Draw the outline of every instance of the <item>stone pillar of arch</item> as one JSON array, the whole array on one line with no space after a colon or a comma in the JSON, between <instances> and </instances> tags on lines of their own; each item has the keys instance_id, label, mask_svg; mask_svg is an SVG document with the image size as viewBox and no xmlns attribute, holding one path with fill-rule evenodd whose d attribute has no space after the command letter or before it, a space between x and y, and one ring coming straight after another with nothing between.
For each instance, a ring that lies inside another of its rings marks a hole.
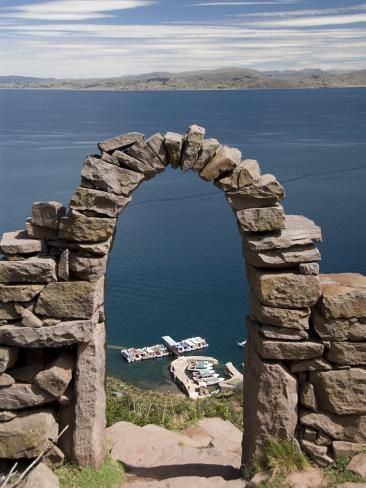
<instances>
[{"instance_id":1,"label":"stone pillar of arch","mask_svg":"<svg viewBox=\"0 0 366 488\"><path fill-rule=\"evenodd\" d=\"M0 459L34 458L40 453L49 439L55 440L54 450L60 457L64 454L78 464L99 466L105 453L105 347L104 280L118 216L130 202L132 193L141 183L156 176L168 166L193 171L200 177L222 189L237 221L242 240L250 289L250 315L247 319L248 335L244 380L244 418L243 465L251 463L269 438L294 439L319 465L328 465L346 445L350 450L366 442L366 277L359 274L318 275L320 255L316 245L321 239L321 230L314 222L302 216L285 215L281 202L285 195L283 188L273 175L262 175L257 161L243 159L240 151L205 137L205 129L193 124L185 135L168 132L164 137L157 133L145 140L143 134L132 132L98 143L100 153L88 156L82 166L81 182L73 194L68 209L58 202L35 202L24 230L4 233L0 242L3 257L0 261ZM57 433L67 424L68 430L57 443Z\"/></svg>"}]
</instances>

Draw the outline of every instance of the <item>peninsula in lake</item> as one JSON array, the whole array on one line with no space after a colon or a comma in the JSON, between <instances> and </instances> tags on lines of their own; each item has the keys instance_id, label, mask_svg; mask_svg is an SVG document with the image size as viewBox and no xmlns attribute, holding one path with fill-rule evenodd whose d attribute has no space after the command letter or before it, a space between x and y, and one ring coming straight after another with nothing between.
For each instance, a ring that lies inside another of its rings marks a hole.
<instances>
[{"instance_id":1,"label":"peninsula in lake","mask_svg":"<svg viewBox=\"0 0 366 488\"><path fill-rule=\"evenodd\" d=\"M325 71L317 69L274 71L260 71L238 68L221 68L223 69L193 71L176 73L166 72L158 72L136 75L131 75L112 78L71 79L42 78L19 76L0 76L0 89L50 89L85 90L119 90L123 91L136 90L199 90L222 89L233 90L238 89L275 89L326 88L349 87L366 87L366 70L350 71Z\"/></svg>"}]
</instances>

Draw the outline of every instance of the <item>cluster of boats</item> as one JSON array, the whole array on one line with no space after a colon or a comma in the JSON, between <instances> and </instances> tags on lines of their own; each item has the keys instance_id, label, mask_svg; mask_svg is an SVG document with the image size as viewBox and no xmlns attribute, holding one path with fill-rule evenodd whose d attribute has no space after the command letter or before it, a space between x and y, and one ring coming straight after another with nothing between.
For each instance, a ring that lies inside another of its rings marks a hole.
<instances>
[{"instance_id":1,"label":"cluster of boats","mask_svg":"<svg viewBox=\"0 0 366 488\"><path fill-rule=\"evenodd\" d=\"M155 344L157 345L142 347L144 348L132 348L121 350L121 353L123 357L128 363L133 362L151 359L161 358L169 355L170 353L167 347L162 344Z\"/></svg>"},{"instance_id":2,"label":"cluster of boats","mask_svg":"<svg viewBox=\"0 0 366 488\"><path fill-rule=\"evenodd\" d=\"M210 386L218 384L226 380L224 379L226 378L220 377L219 373L215 372L212 362L203 360L205 361L195 361L191 362L187 368L187 371L191 373L193 381L199 385Z\"/></svg>"},{"instance_id":3,"label":"cluster of boats","mask_svg":"<svg viewBox=\"0 0 366 488\"><path fill-rule=\"evenodd\" d=\"M163 336L162 338L163 344L158 344L141 348L129 348L121 350L122 357L129 363L136 362L144 360L162 358L171 354L180 355L208 347L208 344L204 338L198 336L190 338L177 342L169 336Z\"/></svg>"}]
</instances>

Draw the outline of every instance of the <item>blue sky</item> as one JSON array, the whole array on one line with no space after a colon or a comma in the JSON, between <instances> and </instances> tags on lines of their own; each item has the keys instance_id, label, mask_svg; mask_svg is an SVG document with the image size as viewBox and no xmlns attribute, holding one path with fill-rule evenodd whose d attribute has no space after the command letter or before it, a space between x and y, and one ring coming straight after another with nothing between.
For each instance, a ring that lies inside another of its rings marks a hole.
<instances>
[{"instance_id":1,"label":"blue sky","mask_svg":"<svg viewBox=\"0 0 366 488\"><path fill-rule=\"evenodd\" d=\"M0 0L0 74L53 77L105 77L159 71L183 71L234 66L262 70L318 68L327 69L366 69L366 3L350 0L86 0Z\"/></svg>"}]
</instances>

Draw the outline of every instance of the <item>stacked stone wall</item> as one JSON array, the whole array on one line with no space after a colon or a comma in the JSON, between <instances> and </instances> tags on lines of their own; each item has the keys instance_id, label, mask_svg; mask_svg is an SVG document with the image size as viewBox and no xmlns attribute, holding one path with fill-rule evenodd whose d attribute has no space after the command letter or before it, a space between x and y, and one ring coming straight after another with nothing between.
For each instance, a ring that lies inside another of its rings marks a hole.
<instances>
[{"instance_id":1,"label":"stacked stone wall","mask_svg":"<svg viewBox=\"0 0 366 488\"><path fill-rule=\"evenodd\" d=\"M3 233L0 244L3 257L0 261L0 459L35 458L50 440L54 440L53 459L61 460L64 455L79 464L100 465L105 449L105 341L104 280L118 216L130 202L132 192L144 181L156 176L168 166L193 171L222 190L237 219L250 286L250 315L248 319L248 342L245 362L243 463L250 463L270 437L297 439L301 448L320 464L328 464L343 449L354 449L366 442L366 341L366 277L357 274L319 275L320 254L315 245L321 240L321 229L306 217L285 215L281 202L285 196L283 188L273 175L262 175L257 161L243 158L238 149L222 145L215 139L206 139L203 127L191 126L185 135L168 132L164 137L157 133L146 140L142 134L133 132L98 143L100 154L89 155L83 164L80 184L73 193L68 209L58 202L35 202L24 230ZM67 425L68 429L57 443L57 433Z\"/></svg>"}]
</instances>

